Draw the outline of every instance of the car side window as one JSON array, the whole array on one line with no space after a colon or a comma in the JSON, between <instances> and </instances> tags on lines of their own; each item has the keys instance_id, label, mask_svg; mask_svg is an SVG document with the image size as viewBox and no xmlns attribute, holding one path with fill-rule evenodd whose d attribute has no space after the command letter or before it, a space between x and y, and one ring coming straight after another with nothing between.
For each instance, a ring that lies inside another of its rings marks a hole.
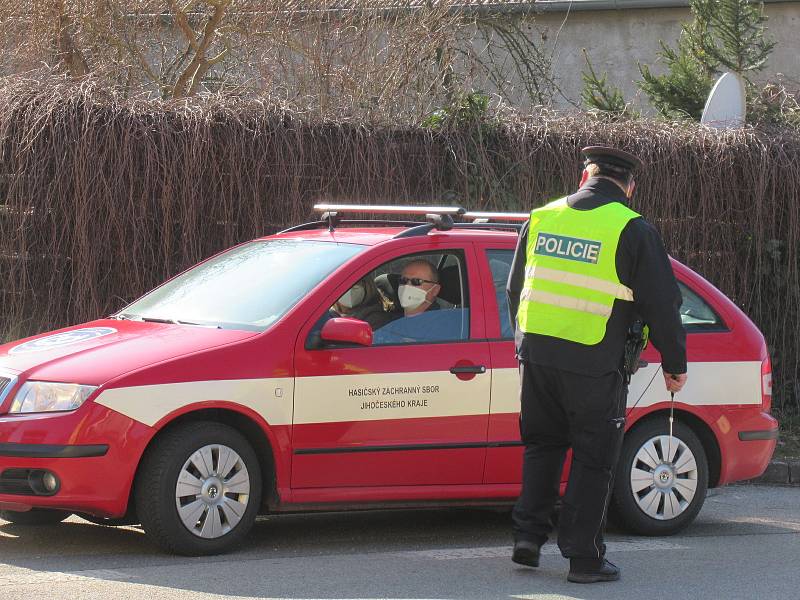
<instances>
[{"instance_id":1,"label":"car side window","mask_svg":"<svg viewBox=\"0 0 800 600\"><path fill-rule=\"evenodd\" d=\"M511 268L514 252L511 250L487 250L486 254L489 264L491 270L497 305L502 339L510 339L514 337L514 328L511 321L510 312L506 290L507 283Z\"/></svg>"},{"instance_id":2,"label":"car side window","mask_svg":"<svg viewBox=\"0 0 800 600\"><path fill-rule=\"evenodd\" d=\"M459 250L434 253L420 253L401 257L388 262L363 276L324 313L310 333L306 348L325 347L319 338L319 333L326 320L337 317L349 317L365 321L373 328L373 346L463 341L469 339L469 300L464 255Z\"/></svg>"},{"instance_id":3,"label":"car side window","mask_svg":"<svg viewBox=\"0 0 800 600\"><path fill-rule=\"evenodd\" d=\"M682 323L687 331L698 331L723 329L725 326L721 319L716 313L701 297L682 282L678 282L682 297L682 303L680 309L680 315Z\"/></svg>"},{"instance_id":4,"label":"car side window","mask_svg":"<svg viewBox=\"0 0 800 600\"><path fill-rule=\"evenodd\" d=\"M408 255L385 264L376 270L375 282L382 294L391 304L393 317L391 321L374 330L373 346L464 341L469 339L469 299L464 255L458 251L443 252Z\"/></svg>"},{"instance_id":5,"label":"car side window","mask_svg":"<svg viewBox=\"0 0 800 600\"><path fill-rule=\"evenodd\" d=\"M502 339L514 338L514 329L510 317L506 291L506 286L513 258L513 250L487 250L487 255L492 275L498 309ZM688 331L694 331L717 330L725 327L721 319L715 312L701 297L682 282L678 282L682 297L682 304L680 310L681 322Z\"/></svg>"}]
</instances>

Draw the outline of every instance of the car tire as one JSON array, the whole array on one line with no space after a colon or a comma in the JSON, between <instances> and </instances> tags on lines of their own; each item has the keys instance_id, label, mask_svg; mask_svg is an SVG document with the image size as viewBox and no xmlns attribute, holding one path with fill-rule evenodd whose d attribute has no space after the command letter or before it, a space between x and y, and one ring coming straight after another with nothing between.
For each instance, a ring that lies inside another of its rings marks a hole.
<instances>
[{"instance_id":1,"label":"car tire","mask_svg":"<svg viewBox=\"0 0 800 600\"><path fill-rule=\"evenodd\" d=\"M34 508L26 512L21 512L5 510L0 511L0 519L10 522L17 525L30 526L42 526L58 524L68 518L72 513L68 511L49 509Z\"/></svg>"},{"instance_id":2,"label":"car tire","mask_svg":"<svg viewBox=\"0 0 800 600\"><path fill-rule=\"evenodd\" d=\"M614 522L630 532L648 536L665 536L677 533L689 525L697 516L705 500L708 483L708 461L702 444L692 429L684 423L676 420L673 427L673 439L669 440L669 425L667 419L653 419L635 426L625 437L616 473L611 504L611 517ZM672 457L672 461L667 460L667 453Z\"/></svg>"},{"instance_id":3,"label":"car tire","mask_svg":"<svg viewBox=\"0 0 800 600\"><path fill-rule=\"evenodd\" d=\"M167 432L152 444L142 461L135 482L136 513L145 532L163 549L170 553L191 556L220 554L235 548L251 529L259 510L262 485L260 465L254 450L242 434L227 425L204 421L189 423Z\"/></svg>"}]
</instances>

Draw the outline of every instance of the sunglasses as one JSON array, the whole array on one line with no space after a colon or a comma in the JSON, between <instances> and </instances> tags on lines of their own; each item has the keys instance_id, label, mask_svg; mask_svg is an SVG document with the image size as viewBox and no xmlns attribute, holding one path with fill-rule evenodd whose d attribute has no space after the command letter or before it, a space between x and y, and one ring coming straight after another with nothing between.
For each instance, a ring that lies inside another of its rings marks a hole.
<instances>
[{"instance_id":1,"label":"sunglasses","mask_svg":"<svg viewBox=\"0 0 800 600\"><path fill-rule=\"evenodd\" d=\"M425 283L437 284L438 282L420 278L412 277L414 278L399 277L399 284L406 285L410 284L417 287Z\"/></svg>"}]
</instances>

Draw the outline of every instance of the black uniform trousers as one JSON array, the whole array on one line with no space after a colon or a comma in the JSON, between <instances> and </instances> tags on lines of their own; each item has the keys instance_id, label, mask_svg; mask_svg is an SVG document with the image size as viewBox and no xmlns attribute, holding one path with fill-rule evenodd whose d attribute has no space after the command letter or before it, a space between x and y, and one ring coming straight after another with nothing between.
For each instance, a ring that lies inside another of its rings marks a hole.
<instances>
[{"instance_id":1,"label":"black uniform trousers","mask_svg":"<svg viewBox=\"0 0 800 600\"><path fill-rule=\"evenodd\" d=\"M613 372L597 377L578 374L522 361L520 365L521 389L521 407L520 422L521 438L525 446L522 491L513 511L514 533L515 540L525 540L543 544L552 530L550 519L559 493L560 476L568 447L573 449L573 460L559 520L558 545L564 557L570 558L572 567L590 569L600 566L605 553L603 533L614 474L622 443L627 386L621 373Z\"/></svg>"}]
</instances>

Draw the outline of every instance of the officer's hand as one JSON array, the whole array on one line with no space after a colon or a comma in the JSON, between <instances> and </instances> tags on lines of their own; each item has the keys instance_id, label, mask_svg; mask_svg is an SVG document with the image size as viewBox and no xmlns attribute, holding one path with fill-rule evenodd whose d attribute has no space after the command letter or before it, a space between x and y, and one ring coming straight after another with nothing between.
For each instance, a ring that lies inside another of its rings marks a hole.
<instances>
[{"instance_id":1,"label":"officer's hand","mask_svg":"<svg viewBox=\"0 0 800 600\"><path fill-rule=\"evenodd\" d=\"M664 372L665 383L666 385L667 391L674 393L680 392L687 380L687 374L677 374L679 375Z\"/></svg>"}]
</instances>

